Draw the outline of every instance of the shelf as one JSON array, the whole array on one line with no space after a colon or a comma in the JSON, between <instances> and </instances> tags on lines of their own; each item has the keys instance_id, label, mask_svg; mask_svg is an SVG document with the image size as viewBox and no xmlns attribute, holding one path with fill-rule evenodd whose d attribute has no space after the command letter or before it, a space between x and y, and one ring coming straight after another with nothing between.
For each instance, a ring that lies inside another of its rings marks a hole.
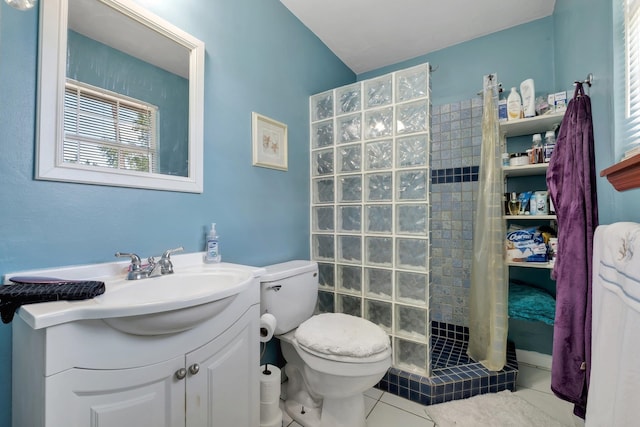
<instances>
[{"instance_id":1,"label":"shelf","mask_svg":"<svg viewBox=\"0 0 640 427\"><path fill-rule=\"evenodd\" d=\"M507 166L503 167L503 172L505 177L518 177L523 176L546 175L547 168L548 169L550 163L539 163L537 164L533 164L518 166Z\"/></svg>"},{"instance_id":2,"label":"shelf","mask_svg":"<svg viewBox=\"0 0 640 427\"><path fill-rule=\"evenodd\" d=\"M540 269L549 269L549 270L553 269L553 264L546 262L507 262L507 265L511 267L535 268Z\"/></svg>"},{"instance_id":3,"label":"shelf","mask_svg":"<svg viewBox=\"0 0 640 427\"><path fill-rule=\"evenodd\" d=\"M600 175L601 177L605 176L617 191L624 191L640 187L640 154L637 154L614 165L601 171Z\"/></svg>"},{"instance_id":4,"label":"shelf","mask_svg":"<svg viewBox=\"0 0 640 427\"><path fill-rule=\"evenodd\" d=\"M557 216L555 215L505 215L504 214L503 219L508 220L557 220Z\"/></svg>"},{"instance_id":5,"label":"shelf","mask_svg":"<svg viewBox=\"0 0 640 427\"><path fill-rule=\"evenodd\" d=\"M561 112L528 118L507 121L499 123L500 133L506 137L512 137L532 134L541 132L541 129L548 130L552 130L561 123L565 112Z\"/></svg>"}]
</instances>

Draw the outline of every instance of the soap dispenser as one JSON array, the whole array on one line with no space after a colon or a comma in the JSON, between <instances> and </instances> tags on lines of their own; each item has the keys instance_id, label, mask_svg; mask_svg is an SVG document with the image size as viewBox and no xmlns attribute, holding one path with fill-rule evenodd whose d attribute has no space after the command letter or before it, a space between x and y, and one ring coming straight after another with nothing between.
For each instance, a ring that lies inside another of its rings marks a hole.
<instances>
[{"instance_id":1,"label":"soap dispenser","mask_svg":"<svg viewBox=\"0 0 640 427\"><path fill-rule=\"evenodd\" d=\"M221 261L221 257L219 247L219 237L216 230L216 223L212 223L206 239L206 247L205 262L210 263L217 263Z\"/></svg>"}]
</instances>

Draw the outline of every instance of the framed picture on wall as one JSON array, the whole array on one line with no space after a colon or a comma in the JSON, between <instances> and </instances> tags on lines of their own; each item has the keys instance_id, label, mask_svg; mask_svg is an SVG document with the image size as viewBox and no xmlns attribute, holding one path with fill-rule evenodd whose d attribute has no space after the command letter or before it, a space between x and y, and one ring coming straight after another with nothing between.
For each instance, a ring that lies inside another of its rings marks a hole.
<instances>
[{"instance_id":1,"label":"framed picture on wall","mask_svg":"<svg viewBox=\"0 0 640 427\"><path fill-rule=\"evenodd\" d=\"M252 128L253 150L253 165L287 171L288 170L287 143L287 126L284 124L252 111Z\"/></svg>"}]
</instances>

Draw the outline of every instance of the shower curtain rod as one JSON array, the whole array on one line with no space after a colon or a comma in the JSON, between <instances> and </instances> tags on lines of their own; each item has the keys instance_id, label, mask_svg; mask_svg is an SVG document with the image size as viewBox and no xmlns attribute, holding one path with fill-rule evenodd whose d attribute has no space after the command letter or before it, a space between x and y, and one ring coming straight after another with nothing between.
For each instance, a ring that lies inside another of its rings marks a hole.
<instances>
[{"instance_id":1,"label":"shower curtain rod","mask_svg":"<svg viewBox=\"0 0 640 427\"><path fill-rule=\"evenodd\" d=\"M588 73L587 78L581 81L578 80L574 81L574 85L579 84L577 83L586 84L590 87L592 86L593 82L593 75L592 73ZM499 89L499 93L503 91L502 87L502 83L497 83ZM480 91L476 94L478 95L482 95L484 91Z\"/></svg>"}]
</instances>

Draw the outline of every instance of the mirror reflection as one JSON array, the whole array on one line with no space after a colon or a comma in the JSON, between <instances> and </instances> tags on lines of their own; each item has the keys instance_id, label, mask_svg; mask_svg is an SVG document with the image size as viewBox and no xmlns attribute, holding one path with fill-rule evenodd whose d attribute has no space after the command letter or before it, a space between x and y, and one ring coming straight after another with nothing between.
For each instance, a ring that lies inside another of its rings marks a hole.
<instances>
[{"instance_id":1,"label":"mirror reflection","mask_svg":"<svg viewBox=\"0 0 640 427\"><path fill-rule=\"evenodd\" d=\"M56 138L49 138L40 131L38 178L112 185L196 192L202 192L202 88L204 47L203 43L127 0L56 0L60 13L67 4L68 18L66 26L62 21L57 29L64 36L58 49L64 70L59 70L58 95L54 96L59 119ZM44 35L49 27L55 27L53 9L42 2L41 43L43 49L53 42ZM47 99L47 67L53 65L41 51L41 101ZM41 102L40 119L45 113L46 102ZM50 156L54 164L47 164Z\"/></svg>"}]
</instances>

